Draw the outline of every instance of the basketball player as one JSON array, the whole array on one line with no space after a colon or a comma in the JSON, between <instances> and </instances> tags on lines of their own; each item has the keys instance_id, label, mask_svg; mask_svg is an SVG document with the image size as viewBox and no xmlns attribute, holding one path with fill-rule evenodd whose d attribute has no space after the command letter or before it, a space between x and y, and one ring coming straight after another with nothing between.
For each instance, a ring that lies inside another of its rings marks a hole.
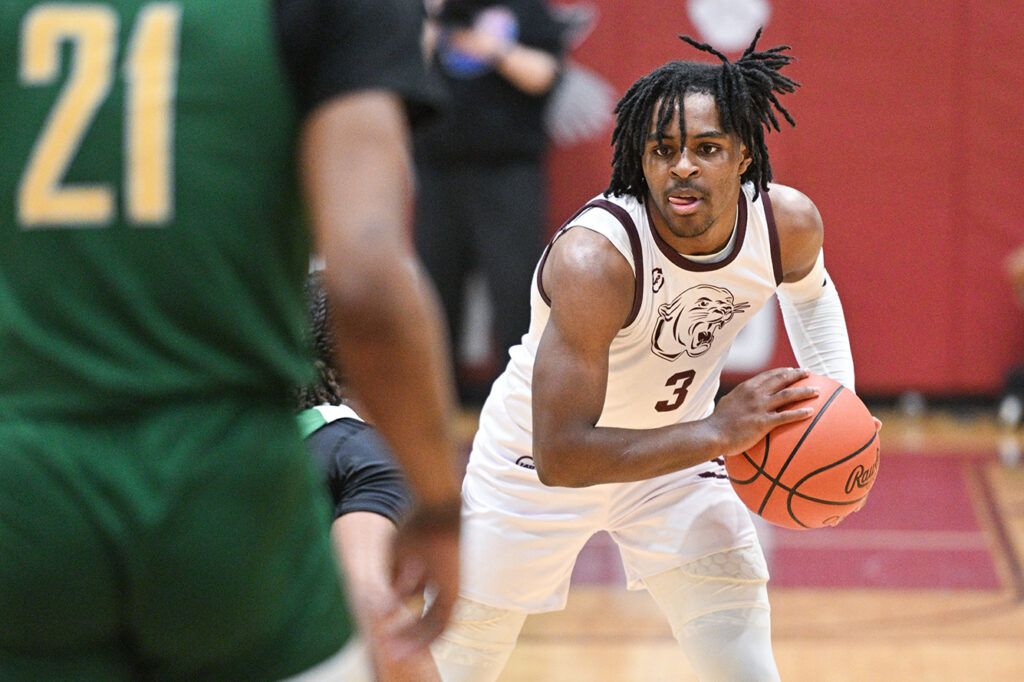
<instances>
[{"instance_id":1,"label":"basketball player","mask_svg":"<svg viewBox=\"0 0 1024 682\"><path fill-rule=\"evenodd\" d=\"M309 380L302 293L312 238L326 263L326 286L338 313L336 336L352 384L401 460L417 498L396 548L400 585L432 583L443 595L438 607L389 639L396 656L422 649L442 629L457 589L458 487L448 426L453 393L438 308L408 245L410 170L407 145L409 120L436 102L420 49L422 9L412 0L327 0L223 3L219 0L97 0L89 3L6 0L0 4L0 140L0 634L0 680L216 680L337 679L338 653L352 631L327 533L329 517L323 483L295 428L294 387ZM311 232L299 224L302 186Z\"/></svg>"},{"instance_id":2,"label":"basketball player","mask_svg":"<svg viewBox=\"0 0 1024 682\"><path fill-rule=\"evenodd\" d=\"M307 276L306 294L317 377L311 385L300 388L298 398L300 431L325 477L333 508L332 538L362 638L350 640L342 677L347 682L440 681L437 669L426 648L399 659L389 655L387 641L397 627L414 618L388 580L390 555L400 521L412 505L410 493L395 459L375 428L363 421L354 408L361 409L350 395L332 357L335 344L330 329L332 321L320 271Z\"/></svg>"},{"instance_id":3,"label":"basketball player","mask_svg":"<svg viewBox=\"0 0 1024 682\"><path fill-rule=\"evenodd\" d=\"M616 107L612 179L608 188L571 217L553 238L537 267L532 294L532 325L484 405L463 488L463 580L452 624L432 648L445 682L496 680L512 649L527 614L564 608L576 555L594 532L605 530L618 543L630 589L649 590L701 680L771 680L779 678L771 647L766 563L748 512L726 480L723 457L751 447L772 428L809 417L809 410L791 404L816 394L816 388L790 386L811 371L832 377L853 389L854 375L844 317L836 290L822 263L823 221L811 200L793 188L773 184L763 131L777 125L775 111L793 122L777 98L798 85L779 71L792 59L782 46L757 52L756 39L735 63L705 44L683 39L719 62L673 61L636 80ZM780 368L757 374L714 402L726 353L737 332L774 293L779 293L788 334L802 369Z\"/></svg>"}]
</instances>

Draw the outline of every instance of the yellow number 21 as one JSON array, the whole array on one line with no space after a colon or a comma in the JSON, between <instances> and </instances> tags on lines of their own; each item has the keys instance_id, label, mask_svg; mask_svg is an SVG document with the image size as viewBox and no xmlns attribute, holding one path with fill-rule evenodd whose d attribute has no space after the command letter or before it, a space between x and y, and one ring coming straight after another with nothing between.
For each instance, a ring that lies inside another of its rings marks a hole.
<instances>
[{"instance_id":1,"label":"yellow number 21","mask_svg":"<svg viewBox=\"0 0 1024 682\"><path fill-rule=\"evenodd\" d=\"M115 195L109 184L62 183L65 175L100 105L109 93L114 81L119 20L113 9L97 4L79 5L52 3L38 6L26 15L21 25L20 80L27 85L49 85L59 76L63 42L70 43L72 59L66 80L33 149L19 186L17 211L23 228L55 225L93 227L110 223L114 217ZM123 73L126 85L124 142L125 148L124 199L126 216L132 223L159 226L173 215L173 109L181 8L171 3L154 3L141 9L125 55Z\"/></svg>"}]
</instances>

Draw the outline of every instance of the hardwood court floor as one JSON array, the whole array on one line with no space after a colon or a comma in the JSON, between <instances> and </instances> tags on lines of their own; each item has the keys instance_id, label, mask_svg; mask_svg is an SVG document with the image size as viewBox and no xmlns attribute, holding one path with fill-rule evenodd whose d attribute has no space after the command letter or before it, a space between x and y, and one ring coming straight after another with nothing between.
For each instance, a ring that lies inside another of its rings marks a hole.
<instances>
[{"instance_id":1,"label":"hardwood court floor","mask_svg":"<svg viewBox=\"0 0 1024 682\"><path fill-rule=\"evenodd\" d=\"M883 421L880 477L865 509L835 528L819 531L768 533L766 547L773 576L771 591L775 653L783 681L858 682L872 680L899 682L1024 681L1024 458L1014 453L1024 449L1024 432L1007 433L998 427L990 411L952 409L910 418L879 408L873 410ZM582 552L566 610L530 617L500 682L683 682L697 679L646 592L627 592L619 581L621 570L614 547L599 536Z\"/></svg>"}]
</instances>

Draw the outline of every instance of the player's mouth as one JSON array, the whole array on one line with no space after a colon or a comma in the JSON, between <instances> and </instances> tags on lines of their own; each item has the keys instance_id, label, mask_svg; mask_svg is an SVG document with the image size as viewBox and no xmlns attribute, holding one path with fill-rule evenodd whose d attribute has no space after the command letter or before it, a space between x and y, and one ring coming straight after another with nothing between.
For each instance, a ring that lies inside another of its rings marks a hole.
<instances>
[{"instance_id":1,"label":"player's mouth","mask_svg":"<svg viewBox=\"0 0 1024 682\"><path fill-rule=\"evenodd\" d=\"M701 204L703 200L698 196L693 194L674 194L668 196L667 200L670 208L673 212L679 215L689 215L695 212Z\"/></svg>"}]
</instances>

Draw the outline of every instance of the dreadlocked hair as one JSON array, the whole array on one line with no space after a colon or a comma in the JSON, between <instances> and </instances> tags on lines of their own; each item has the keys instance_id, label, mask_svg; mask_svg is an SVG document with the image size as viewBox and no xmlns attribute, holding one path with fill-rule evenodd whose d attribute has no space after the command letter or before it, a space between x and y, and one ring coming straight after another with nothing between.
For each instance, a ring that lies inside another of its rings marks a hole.
<instances>
[{"instance_id":1,"label":"dreadlocked hair","mask_svg":"<svg viewBox=\"0 0 1024 682\"><path fill-rule=\"evenodd\" d=\"M672 61L643 76L632 85L615 107L616 121L612 136L613 152L611 181L605 194L620 196L624 194L643 199L645 188L642 161L650 123L655 115L657 135L662 135L678 109L680 116L680 132L685 138L685 123L682 119L682 101L687 93L710 94L715 100L725 132L737 134L751 155L751 162L740 181L753 183L756 192L766 190L772 176L764 134L767 129L781 130L776 111L793 127L796 123L779 101L777 95L794 92L800 84L779 72L795 58L783 52L790 49L787 44L762 51L754 51L761 33L759 29L753 40L737 61L731 63L726 56L708 44L680 34L680 39L701 51L717 57L721 64L686 61Z\"/></svg>"},{"instance_id":2,"label":"dreadlocked hair","mask_svg":"<svg viewBox=\"0 0 1024 682\"><path fill-rule=\"evenodd\" d=\"M298 410L308 409L323 404L339 405L345 402L344 381L333 360L333 336L330 330L331 318L321 272L313 272L307 276L305 284L305 296L309 326L309 339L314 355L314 367L316 371L316 378L313 384L297 388L296 393Z\"/></svg>"}]
</instances>

